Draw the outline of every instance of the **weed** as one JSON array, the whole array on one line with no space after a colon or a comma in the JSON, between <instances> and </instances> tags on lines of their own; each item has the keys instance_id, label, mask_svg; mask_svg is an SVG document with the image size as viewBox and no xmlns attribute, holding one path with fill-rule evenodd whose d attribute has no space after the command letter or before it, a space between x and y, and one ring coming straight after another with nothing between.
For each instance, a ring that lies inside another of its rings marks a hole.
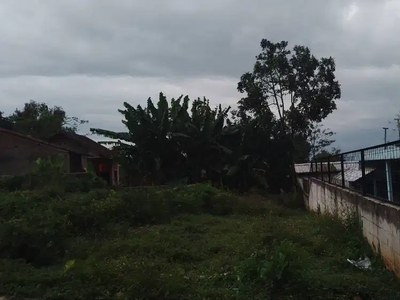
<instances>
[{"instance_id":1,"label":"weed","mask_svg":"<svg viewBox=\"0 0 400 300\"><path fill-rule=\"evenodd\" d=\"M52 299L236 299L313 299L320 300L347 299L354 294L367 295L373 299L392 300L400 298L399 280L386 270L380 260L373 256L373 271L360 271L345 260L360 255L370 255L370 248L362 236L358 219L350 213L341 221L328 215L318 216L308 212L257 196L238 197L207 185L188 185L190 186L154 187L116 190L94 189L84 193L71 193L49 188L41 190L1 193L0 212L2 225L0 229L0 289L5 295L29 298Z\"/></svg>"}]
</instances>

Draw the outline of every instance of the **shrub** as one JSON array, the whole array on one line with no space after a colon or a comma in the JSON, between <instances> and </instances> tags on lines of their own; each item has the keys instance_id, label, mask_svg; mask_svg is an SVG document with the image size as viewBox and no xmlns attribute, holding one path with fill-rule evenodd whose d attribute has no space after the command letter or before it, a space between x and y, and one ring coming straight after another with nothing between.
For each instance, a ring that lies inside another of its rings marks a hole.
<instances>
[{"instance_id":1,"label":"shrub","mask_svg":"<svg viewBox=\"0 0 400 300\"><path fill-rule=\"evenodd\" d=\"M93 190L87 193L80 193L68 194L61 190L48 187L40 190L18 192L6 194L0 205L1 217L3 221L0 231L0 258L20 258L38 265L45 265L63 257L68 239L71 235L99 235L108 224L127 223L134 226L140 226L167 222L173 217L180 214L194 214L207 213L217 215L225 215L233 212L234 203L238 202L235 196L206 185L197 185L188 187L159 189L150 187L137 189L115 191L111 190Z\"/></svg>"},{"instance_id":2,"label":"shrub","mask_svg":"<svg viewBox=\"0 0 400 300\"><path fill-rule=\"evenodd\" d=\"M0 258L22 259L37 266L42 266L52 264L57 260L62 258L65 252L67 240L69 235L65 227L65 219L50 209L45 210L32 208L25 211L20 210L21 214L4 221L0 229Z\"/></svg>"},{"instance_id":3,"label":"shrub","mask_svg":"<svg viewBox=\"0 0 400 300\"><path fill-rule=\"evenodd\" d=\"M64 174L61 179L61 188L67 192L88 192L94 189L104 189L107 185L105 181L98 177L90 173L83 173L79 174Z\"/></svg>"},{"instance_id":4,"label":"shrub","mask_svg":"<svg viewBox=\"0 0 400 300\"><path fill-rule=\"evenodd\" d=\"M314 214L286 208L264 199L252 196L238 198L233 195L205 185L193 185L184 187L154 187L113 190L98 189L85 193L66 193L49 187L41 190L0 193L0 216L2 224L0 228L0 288L3 294L20 298L55 299L289 299L350 299L357 293L363 293L374 299L394 300L400 297L398 281L380 265L373 264L372 271L361 271L346 262L349 253L362 250L366 242L358 239L359 227L357 219L350 217L343 223L329 216L318 217ZM234 215L227 217L215 217L230 213Z\"/></svg>"},{"instance_id":5,"label":"shrub","mask_svg":"<svg viewBox=\"0 0 400 300\"><path fill-rule=\"evenodd\" d=\"M291 209L303 209L305 208L304 203L304 201L302 193L294 192L292 193L282 193L277 196L277 203Z\"/></svg>"},{"instance_id":6,"label":"shrub","mask_svg":"<svg viewBox=\"0 0 400 300\"><path fill-rule=\"evenodd\" d=\"M263 284L271 290L275 288L280 288L284 285L286 285L292 281L300 280L301 274L297 265L296 267L297 256L295 246L289 241L285 240L273 248L273 249L269 254L263 251L254 253L248 258L245 260L240 262L236 270L235 276L241 284L250 285L255 283L259 284Z\"/></svg>"},{"instance_id":7,"label":"shrub","mask_svg":"<svg viewBox=\"0 0 400 300\"><path fill-rule=\"evenodd\" d=\"M0 177L0 190L3 190L11 192L21 190L24 188L26 188L28 183L29 183L30 177L29 175L24 175L22 176L6 176Z\"/></svg>"}]
</instances>

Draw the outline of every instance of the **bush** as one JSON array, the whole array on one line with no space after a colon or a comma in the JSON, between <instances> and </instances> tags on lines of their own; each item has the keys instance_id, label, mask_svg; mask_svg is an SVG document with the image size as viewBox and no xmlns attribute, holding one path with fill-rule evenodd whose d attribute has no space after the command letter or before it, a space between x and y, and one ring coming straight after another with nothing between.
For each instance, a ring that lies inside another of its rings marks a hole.
<instances>
[{"instance_id":1,"label":"bush","mask_svg":"<svg viewBox=\"0 0 400 300\"><path fill-rule=\"evenodd\" d=\"M0 206L1 216L3 224L0 230L0 258L20 258L39 266L54 262L63 257L69 237L73 235L86 235L97 236L110 224L127 223L133 226L141 226L168 222L171 218L180 214L196 214L207 213L215 215L224 215L233 213L233 208L238 201L235 196L218 190L208 185L193 185L188 187L159 189L155 187L116 191L99 189L84 193L69 194L57 189L46 188L41 190L17 192L5 194Z\"/></svg>"},{"instance_id":2,"label":"bush","mask_svg":"<svg viewBox=\"0 0 400 300\"><path fill-rule=\"evenodd\" d=\"M263 251L253 253L249 258L239 262L235 270L234 276L239 284L238 289L241 290L255 287L261 285L266 289L266 294L271 293L275 290L283 288L291 283L296 283L302 280L301 269L298 264L299 256L297 252L299 251L294 244L287 240L284 240L277 245L269 252L265 250Z\"/></svg>"},{"instance_id":3,"label":"bush","mask_svg":"<svg viewBox=\"0 0 400 300\"><path fill-rule=\"evenodd\" d=\"M369 245L362 239L357 219L351 216L343 223L329 216L318 217L311 213L286 208L260 197L248 196L240 198L206 185L192 185L177 187L153 187L115 190L97 189L84 193L67 193L50 187L40 190L5 193L0 193L0 216L2 224L0 228L0 289L3 294L32 299L235 299L350 299L358 293L363 293L373 299L395 300L400 297L398 280L373 260L372 272L359 270L345 261L353 255L370 254L362 250Z\"/></svg>"},{"instance_id":4,"label":"bush","mask_svg":"<svg viewBox=\"0 0 400 300\"><path fill-rule=\"evenodd\" d=\"M61 179L61 188L67 192L88 192L94 189L99 189L106 188L107 185L105 181L98 177L90 173L82 173L80 174L64 174Z\"/></svg>"},{"instance_id":5,"label":"bush","mask_svg":"<svg viewBox=\"0 0 400 300\"><path fill-rule=\"evenodd\" d=\"M56 173L49 177L49 174L34 173L30 174L17 176L8 176L0 177L0 190L11 192L23 190L33 190L52 189L70 193L75 192L88 192L93 189L97 189L106 188L107 186L106 182L100 178L89 173L73 174L62 174Z\"/></svg>"},{"instance_id":6,"label":"bush","mask_svg":"<svg viewBox=\"0 0 400 300\"><path fill-rule=\"evenodd\" d=\"M25 188L27 188L27 184L28 184L30 180L30 176L28 175L25 175L21 176L6 176L0 177L0 190L3 190L11 192L21 190Z\"/></svg>"},{"instance_id":7,"label":"bush","mask_svg":"<svg viewBox=\"0 0 400 300\"><path fill-rule=\"evenodd\" d=\"M22 259L37 266L44 266L55 262L57 258L62 258L64 254L67 240L69 235L65 227L65 217L52 210L51 202L57 201L42 192L40 198L35 194L31 195L26 193L16 192L3 198L0 204L2 223L0 227L0 258ZM37 202L34 200L39 198L41 202Z\"/></svg>"}]
</instances>

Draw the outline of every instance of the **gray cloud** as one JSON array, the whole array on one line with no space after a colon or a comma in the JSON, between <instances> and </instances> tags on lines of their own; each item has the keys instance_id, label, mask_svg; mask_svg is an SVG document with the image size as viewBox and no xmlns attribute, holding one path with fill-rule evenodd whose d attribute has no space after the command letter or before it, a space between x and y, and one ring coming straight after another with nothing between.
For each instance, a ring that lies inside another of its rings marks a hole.
<instances>
[{"instance_id":1,"label":"gray cloud","mask_svg":"<svg viewBox=\"0 0 400 300\"><path fill-rule=\"evenodd\" d=\"M4 0L0 5L0 44L2 51L0 58L0 109L9 112L30 99L63 106L69 114L90 119L91 125L113 129L121 129L120 116L116 111L126 101L136 104L144 103L148 96L157 97L158 91L164 91L170 98L184 93L194 97L206 95L215 104L235 105L240 96L236 91L236 84L241 74L252 69L261 39L266 38L274 41L287 40L292 44L308 45L317 56L334 56L337 62L338 78L342 85L343 98L338 101L338 110L325 121L326 125L337 132L337 147L347 150L380 142L383 135L382 127L400 110L400 92L397 86L400 78L400 39L397 34L400 23L400 6L397 1L357 0L351 2L343 0L300 0L254 0L245 2L237 0L192 1L176 0L156 1L60 0L56 1Z\"/></svg>"},{"instance_id":2,"label":"gray cloud","mask_svg":"<svg viewBox=\"0 0 400 300\"><path fill-rule=\"evenodd\" d=\"M100 75L161 76L202 76L217 75L237 77L250 68L258 51L259 41L265 37L275 40L287 39L293 42L301 42L312 43L313 38L318 38L326 32L337 34L337 25L341 17L341 6L315 0L306 2L307 6L293 1L268 1L254 0L249 2L220 0L203 2L161 1L146 3L142 1L121 1L113 2L101 0L75 1L66 1L60 0L35 3L28 1L6 1L2 14L3 20L7 25L2 29L5 37L4 46L13 52L12 56L2 58L0 72L3 76L16 75L70 75L70 73Z\"/></svg>"}]
</instances>

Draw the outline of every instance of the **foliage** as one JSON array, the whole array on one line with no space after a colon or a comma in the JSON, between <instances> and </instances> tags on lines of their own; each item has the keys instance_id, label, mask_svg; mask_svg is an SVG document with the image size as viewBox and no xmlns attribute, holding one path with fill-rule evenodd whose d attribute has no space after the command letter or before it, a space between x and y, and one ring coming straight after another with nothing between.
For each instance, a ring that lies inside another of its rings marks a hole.
<instances>
[{"instance_id":1,"label":"foliage","mask_svg":"<svg viewBox=\"0 0 400 300\"><path fill-rule=\"evenodd\" d=\"M39 190L46 189L59 192L57 193L70 192L87 192L94 188L105 188L106 182L97 176L90 165L87 173L77 174L64 173L64 155L59 155L55 157L38 158L35 162L33 171L29 174L17 176L5 176L0 179L0 190L3 190L11 192L22 190Z\"/></svg>"},{"instance_id":2,"label":"foliage","mask_svg":"<svg viewBox=\"0 0 400 300\"><path fill-rule=\"evenodd\" d=\"M118 156L129 185L156 185L177 182L197 183L207 181L216 186L227 187L240 192L248 191L252 186L259 186L272 192L291 191L295 183L293 162L302 162L308 160L312 151L314 155L333 142L325 137L334 134L327 130L321 130L319 123L337 108L335 101L340 98L340 86L335 77L335 63L333 58L316 58L306 46L295 46L292 51L287 49L288 42L276 43L263 39L261 43L262 52L258 56L252 72L245 73L238 84L238 90L246 95L239 103L239 110L230 112L230 107L224 108L220 105L212 109L208 100L198 98L191 102L188 95L169 100L161 92L156 104L149 98L146 105L134 107L125 101L123 109L119 110L123 117L123 124L127 127L127 132L113 132L105 129L91 128L93 133L112 139L113 148ZM1 124L10 123L15 131L45 139L62 130L75 131L79 125L86 122L73 117L68 117L61 107L50 108L47 104L29 101L22 110L16 109L13 114L5 118L0 115Z\"/></svg>"},{"instance_id":3,"label":"foliage","mask_svg":"<svg viewBox=\"0 0 400 300\"><path fill-rule=\"evenodd\" d=\"M284 41L276 43L263 39L261 43L262 52L257 56L253 71L243 74L238 85L238 90L247 95L239 101L239 108L243 114L250 114L256 117L273 114L273 118L277 124L275 131L283 135L290 135L293 143L302 144L300 151L307 151L305 142L310 135L313 124L320 122L336 109L335 100L341 98L340 86L335 77L335 63L332 57L318 59L312 55L309 47L299 46L294 46L293 51L287 50L288 42ZM292 159L296 159L296 154L293 149ZM301 157L306 156L302 153Z\"/></svg>"},{"instance_id":4,"label":"foliage","mask_svg":"<svg viewBox=\"0 0 400 300\"><path fill-rule=\"evenodd\" d=\"M93 189L106 188L107 184L102 178L98 177L95 173L87 172L88 173L74 174L64 174L61 178L62 185L61 183L59 190L64 191L69 193L72 192L88 192Z\"/></svg>"},{"instance_id":5,"label":"foliage","mask_svg":"<svg viewBox=\"0 0 400 300\"><path fill-rule=\"evenodd\" d=\"M358 294L366 295L372 299L398 300L400 293L399 282L373 253L363 238L357 222L350 216L344 224L329 215L319 217L301 210L294 210L257 196L238 197L205 185L192 185L173 188L149 187L118 190L95 190L82 194L57 195L46 191L20 192L1 194L0 212L3 223L0 229L0 267L0 288L5 296L15 296L19 298L60 299L267 299L349 299ZM358 258L361 253L373 259L373 271L360 271L345 260Z\"/></svg>"},{"instance_id":6,"label":"foliage","mask_svg":"<svg viewBox=\"0 0 400 300\"><path fill-rule=\"evenodd\" d=\"M59 186L62 181L61 179L64 173L63 171L64 163L64 156L61 154L55 157L39 158L35 161L33 170L30 174L15 176L5 176L0 179L0 189L11 191L15 191L27 189L43 188L47 186Z\"/></svg>"},{"instance_id":7,"label":"foliage","mask_svg":"<svg viewBox=\"0 0 400 300\"><path fill-rule=\"evenodd\" d=\"M54 158L49 157L46 159L42 158L38 158L35 162L34 170L34 174L42 175L43 176L48 175L49 177L54 175L63 173L64 164L65 164L64 156L60 154Z\"/></svg>"},{"instance_id":8,"label":"foliage","mask_svg":"<svg viewBox=\"0 0 400 300\"><path fill-rule=\"evenodd\" d=\"M341 150L333 148L331 151L323 150L322 150L317 154L313 157L313 160L319 161L327 158L330 157L332 162L335 161L340 161L340 155L339 157L340 151ZM331 157L334 156L336 157Z\"/></svg>"},{"instance_id":9,"label":"foliage","mask_svg":"<svg viewBox=\"0 0 400 300\"><path fill-rule=\"evenodd\" d=\"M9 121L8 118L3 116L4 113L0 111L0 128L3 128L8 130L12 130L12 122Z\"/></svg>"},{"instance_id":10,"label":"foliage","mask_svg":"<svg viewBox=\"0 0 400 300\"><path fill-rule=\"evenodd\" d=\"M14 113L5 118L9 128L17 132L39 138L46 139L62 130L76 132L79 126L88 122L85 120L81 120L76 117L71 117L66 114L62 107L56 106L52 108L47 105L48 104L37 102L32 100L27 103L26 102L22 110L16 109Z\"/></svg>"},{"instance_id":11,"label":"foliage","mask_svg":"<svg viewBox=\"0 0 400 300\"><path fill-rule=\"evenodd\" d=\"M290 241L284 240L274 247L268 256L264 251L252 253L249 258L239 262L239 266L235 268L235 276L242 286L242 288L251 286L255 284L264 284L272 293L273 289L282 288L282 284L287 284L301 276L301 273L296 270L293 264L295 262L297 254L295 246Z\"/></svg>"},{"instance_id":12,"label":"foliage","mask_svg":"<svg viewBox=\"0 0 400 300\"><path fill-rule=\"evenodd\" d=\"M310 154L314 157L324 151L326 151L326 148L335 142L335 140L331 138L331 137L336 134L329 129L330 128L323 129L321 124L312 124L311 127L311 131L309 135L309 142L311 146L311 149Z\"/></svg>"},{"instance_id":13,"label":"foliage","mask_svg":"<svg viewBox=\"0 0 400 300\"><path fill-rule=\"evenodd\" d=\"M125 109L119 111L124 117L123 123L127 126L128 132L113 132L101 129L91 128L92 132L114 139L114 148L121 158L125 171L133 177L139 178L138 184L145 179L148 183L161 184L186 178L188 183L197 183L205 180L210 181L215 185L234 187L244 192L254 185L269 186L267 182L268 160L267 152L272 153L273 147L268 148L271 144L272 135L271 130L264 134L265 139L261 139L261 134L258 130L259 122L253 121L246 122L242 120L232 121L228 119L229 108L224 109L220 106L214 109L211 108L207 99L197 99L193 101L189 110L189 96L172 99L169 103L161 92L156 107L149 97L147 107L143 108L139 105L135 108L124 102ZM266 127L271 120L265 119ZM282 178L275 174L274 178ZM276 187L281 188L279 182Z\"/></svg>"},{"instance_id":14,"label":"foliage","mask_svg":"<svg viewBox=\"0 0 400 300\"><path fill-rule=\"evenodd\" d=\"M147 100L147 106L144 110L139 104L136 109L126 102L124 104L125 110L118 110L126 119L122 121L130 132L112 132L101 129L91 129L91 131L116 140L114 148L119 154L123 160L125 170L133 176L138 174L151 177L151 182L161 183L167 178L174 177L173 172L182 172L179 161L184 159L177 150L175 141L172 140L170 135L171 119L169 115L169 105L164 95L160 93L159 101L156 108L150 98Z\"/></svg>"},{"instance_id":15,"label":"foliage","mask_svg":"<svg viewBox=\"0 0 400 300\"><path fill-rule=\"evenodd\" d=\"M166 189L160 192L154 189L142 189L118 192L103 190L94 190L86 194L64 194L58 190L39 190L32 192L16 192L3 195L1 206L3 225L0 237L3 242L0 248L0 258L20 258L40 266L63 258L66 238L72 235L92 234L112 222L125 222L133 226L141 226L166 222L176 215L188 213L198 214L205 213L220 215L232 214L237 202L236 197L227 194L205 185L206 186L189 186L185 188ZM42 249L47 249L43 253L39 254Z\"/></svg>"},{"instance_id":16,"label":"foliage","mask_svg":"<svg viewBox=\"0 0 400 300\"><path fill-rule=\"evenodd\" d=\"M0 179L0 190L3 190L11 192L12 191L22 190L22 189L26 188L26 184L30 181L30 174L26 174L28 175L16 176L1 176Z\"/></svg>"},{"instance_id":17,"label":"foliage","mask_svg":"<svg viewBox=\"0 0 400 300\"><path fill-rule=\"evenodd\" d=\"M182 96L169 102L161 92L156 106L149 97L146 108L139 105L136 108L125 102L124 109L119 111L124 117L123 123L127 128L127 132L114 132L92 127L92 132L114 140L114 148L119 154L126 173L135 180L137 184L164 184L172 181L201 182L207 180L218 186L227 186L243 192L254 186L261 186L275 192L291 190L295 181L293 162L308 160L311 152L327 146L332 141L324 138L332 132L321 130L318 124L336 108L335 100L340 98L340 86L335 77L335 63L333 58L315 58L307 47L295 46L292 52L287 49L288 42L273 43L265 39L261 41L262 53L258 56L252 73L245 73L238 84L238 90L248 95L239 101L239 109L228 116L230 109L219 106L215 109L211 108L207 99L196 99L191 104L188 96Z\"/></svg>"}]
</instances>

